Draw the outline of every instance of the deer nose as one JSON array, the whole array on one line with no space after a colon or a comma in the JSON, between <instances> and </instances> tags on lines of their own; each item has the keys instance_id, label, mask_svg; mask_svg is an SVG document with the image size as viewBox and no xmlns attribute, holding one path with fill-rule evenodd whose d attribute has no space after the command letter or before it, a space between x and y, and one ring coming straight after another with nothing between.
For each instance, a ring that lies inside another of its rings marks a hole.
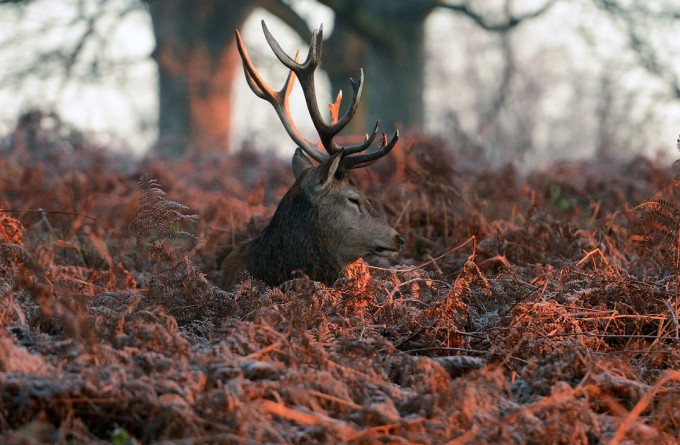
<instances>
[{"instance_id":1,"label":"deer nose","mask_svg":"<svg viewBox=\"0 0 680 445\"><path fill-rule=\"evenodd\" d=\"M401 236L397 234L396 237L396 239L399 245L399 248L402 248L404 246L405 242L405 241L402 236Z\"/></svg>"}]
</instances>

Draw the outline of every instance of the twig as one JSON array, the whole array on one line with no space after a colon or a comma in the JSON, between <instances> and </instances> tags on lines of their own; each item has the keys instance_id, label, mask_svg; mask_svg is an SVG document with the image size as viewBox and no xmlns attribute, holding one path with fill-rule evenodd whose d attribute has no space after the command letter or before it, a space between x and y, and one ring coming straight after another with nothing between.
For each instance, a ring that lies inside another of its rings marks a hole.
<instances>
[{"instance_id":1,"label":"twig","mask_svg":"<svg viewBox=\"0 0 680 445\"><path fill-rule=\"evenodd\" d=\"M424 281L432 281L428 278L413 278L413 279L406 281L400 283L392 289L385 300L385 302L379 306L378 310L374 314L373 312L373 317L377 316L388 303L392 302L394 295L398 292L401 287L406 286L415 282ZM448 284L444 283L445 284L448 286Z\"/></svg>"},{"instance_id":2,"label":"twig","mask_svg":"<svg viewBox=\"0 0 680 445\"><path fill-rule=\"evenodd\" d=\"M550 282L550 280L548 279L546 279L540 293L538 300L541 301L545 301L544 298L545 293Z\"/></svg>"},{"instance_id":3,"label":"twig","mask_svg":"<svg viewBox=\"0 0 680 445\"><path fill-rule=\"evenodd\" d=\"M652 339L656 340L664 337L660 337L656 335L647 335L607 334L598 334L590 332L571 332L569 333L562 333L543 335L537 337L540 338L553 338L557 337L578 336L584 336L600 338L619 338L642 339Z\"/></svg>"},{"instance_id":4,"label":"twig","mask_svg":"<svg viewBox=\"0 0 680 445\"><path fill-rule=\"evenodd\" d=\"M423 422L427 419L421 418L417 418L415 419L400 419L400 422L396 423L392 423L370 427L358 432L354 435L347 438L347 442L354 443L368 436L372 436L375 434L380 435L383 440L381 443L388 438L389 430L402 426L402 424L411 425ZM396 443L391 441L388 443Z\"/></svg>"},{"instance_id":5,"label":"twig","mask_svg":"<svg viewBox=\"0 0 680 445\"><path fill-rule=\"evenodd\" d=\"M443 254L424 263L416 267L411 268L407 269L395 269L383 268L375 266L368 266L370 269L387 271L397 273L407 273L424 268L433 263L461 249L466 246L471 242L474 242L476 239L475 235L473 235L461 244L451 249Z\"/></svg>"},{"instance_id":6,"label":"twig","mask_svg":"<svg viewBox=\"0 0 680 445\"><path fill-rule=\"evenodd\" d=\"M303 425L313 426L317 425L321 425L335 429L341 434L345 436L354 434L355 430L351 425L345 422L319 413L305 412L293 409L276 402L268 400L264 400L258 405L265 411L269 413Z\"/></svg>"},{"instance_id":7,"label":"twig","mask_svg":"<svg viewBox=\"0 0 680 445\"><path fill-rule=\"evenodd\" d=\"M489 355L492 353L488 351L469 349L464 348L448 347L438 347L430 347L420 348L403 351L403 352L408 353L422 352L437 351L451 351L469 353L474 353L484 355Z\"/></svg>"},{"instance_id":8,"label":"twig","mask_svg":"<svg viewBox=\"0 0 680 445\"><path fill-rule=\"evenodd\" d=\"M598 316L579 317L579 315L583 315L586 313L576 313L574 314L570 314L575 320L586 321L600 320L607 319L616 319L627 318L632 319L655 320L666 320L668 317L661 315L657 315L649 314L651 315L628 314L617 314Z\"/></svg>"},{"instance_id":9,"label":"twig","mask_svg":"<svg viewBox=\"0 0 680 445\"><path fill-rule=\"evenodd\" d=\"M411 202L411 200L409 199L404 206L402 210L396 220L394 224L395 227L398 226L402 218L410 206Z\"/></svg>"},{"instance_id":10,"label":"twig","mask_svg":"<svg viewBox=\"0 0 680 445\"><path fill-rule=\"evenodd\" d=\"M446 445L463 445L475 438L479 429L479 425L473 425L472 429L457 437L447 442Z\"/></svg>"},{"instance_id":11,"label":"twig","mask_svg":"<svg viewBox=\"0 0 680 445\"><path fill-rule=\"evenodd\" d=\"M666 305L669 310L670 318L675 327L675 337L676 339L680 338L680 325L676 311L676 310L671 303L671 298L667 299L669 300L664 300L664 304Z\"/></svg>"},{"instance_id":12,"label":"twig","mask_svg":"<svg viewBox=\"0 0 680 445\"><path fill-rule=\"evenodd\" d=\"M397 344L395 344L395 348L399 349L404 345L419 335L427 329L427 327L421 327L421 328L417 330L410 335L405 339L404 339ZM410 351L405 351L408 352L412 352Z\"/></svg>"},{"instance_id":13,"label":"twig","mask_svg":"<svg viewBox=\"0 0 680 445\"><path fill-rule=\"evenodd\" d=\"M317 391L313 390L308 390L307 393L314 396L327 400L349 407L353 409L361 409L362 406L353 402L334 396Z\"/></svg>"},{"instance_id":14,"label":"twig","mask_svg":"<svg viewBox=\"0 0 680 445\"><path fill-rule=\"evenodd\" d=\"M489 263L494 262L498 262L502 264L506 269L510 269L511 265L505 256L501 255L497 255L490 258L485 259L478 263L478 267L481 267Z\"/></svg>"},{"instance_id":15,"label":"twig","mask_svg":"<svg viewBox=\"0 0 680 445\"><path fill-rule=\"evenodd\" d=\"M82 213L76 212L60 211L56 210L34 209L0 209L0 212L28 212L44 214L44 213L61 214L75 216L81 216L85 218L89 219L95 222L97 221L97 219L88 215Z\"/></svg>"},{"instance_id":16,"label":"twig","mask_svg":"<svg viewBox=\"0 0 680 445\"><path fill-rule=\"evenodd\" d=\"M277 350L282 344L283 342L284 341L280 340L258 351L256 351L242 358L246 360L254 359L274 350ZM287 333L286 336L288 335Z\"/></svg>"},{"instance_id":17,"label":"twig","mask_svg":"<svg viewBox=\"0 0 680 445\"><path fill-rule=\"evenodd\" d=\"M658 379L656 383L652 386L638 402L634 408L630 411L617 430L615 435L608 445L619 445L632 425L635 421L647 407L655 396L661 387L671 380L680 380L680 371L670 370L666 370Z\"/></svg>"},{"instance_id":18,"label":"twig","mask_svg":"<svg viewBox=\"0 0 680 445\"><path fill-rule=\"evenodd\" d=\"M585 257L578 262L576 266L581 266L590 259L592 259L594 268L597 269L597 264L593 258L595 255L599 255L608 269L610 270L612 269L608 261L604 255L600 248L597 248L585 253L586 253Z\"/></svg>"},{"instance_id":19,"label":"twig","mask_svg":"<svg viewBox=\"0 0 680 445\"><path fill-rule=\"evenodd\" d=\"M252 445L257 445L261 443L257 441L253 440L230 433L215 433L217 434L212 434L183 439L165 440L156 442L152 442L152 445L196 445L201 444L224 443L234 443Z\"/></svg>"}]
</instances>

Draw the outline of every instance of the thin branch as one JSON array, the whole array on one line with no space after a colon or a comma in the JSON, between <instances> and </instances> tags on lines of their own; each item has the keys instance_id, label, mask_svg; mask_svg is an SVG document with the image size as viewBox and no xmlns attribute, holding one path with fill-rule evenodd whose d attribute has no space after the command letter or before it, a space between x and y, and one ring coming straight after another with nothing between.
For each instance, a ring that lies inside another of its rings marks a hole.
<instances>
[{"instance_id":1,"label":"thin branch","mask_svg":"<svg viewBox=\"0 0 680 445\"><path fill-rule=\"evenodd\" d=\"M97 8L97 12L86 19L86 28L84 32L78 40L72 51L66 56L64 66L64 76L60 85L59 91L63 91L71 76L73 68L82 53L84 48L95 32L98 17L104 9L104 1L100 1Z\"/></svg>"},{"instance_id":2,"label":"thin branch","mask_svg":"<svg viewBox=\"0 0 680 445\"><path fill-rule=\"evenodd\" d=\"M644 18L656 21L663 20L680 20L680 10L657 13L635 3L629 7L622 6L617 0L593 0L596 6L608 13L611 18L622 20L628 39L630 48L636 55L640 64L646 71L668 83L673 94L676 98L680 98L680 79L669 64L664 63L654 47L645 36L645 32L638 29L640 19Z\"/></svg>"},{"instance_id":3,"label":"thin branch","mask_svg":"<svg viewBox=\"0 0 680 445\"><path fill-rule=\"evenodd\" d=\"M680 372L678 371L668 369L659 377L654 385L647 390L647 391L634 407L623 420L617 429L616 434L609 443L612 445L617 445L622 442L634 422L641 416L643 412L649 405L662 387L672 380L680 381Z\"/></svg>"},{"instance_id":4,"label":"thin branch","mask_svg":"<svg viewBox=\"0 0 680 445\"><path fill-rule=\"evenodd\" d=\"M86 214L76 212L60 211L56 210L40 209L26 209L22 208L16 209L11 209L0 209L0 212L6 212L4 213L13 212L28 212L44 214L46 213L57 214L69 215L74 216L81 216L85 218L89 219L95 222L98 220L93 217Z\"/></svg>"},{"instance_id":5,"label":"thin branch","mask_svg":"<svg viewBox=\"0 0 680 445\"><path fill-rule=\"evenodd\" d=\"M480 27L491 32L506 32L516 27L525 21L541 16L552 8L556 4L561 0L549 0L539 8L531 12L516 16L508 13L505 22L493 23L486 17L473 10L467 2L454 4L450 3L446 0L435 0L434 4L438 7L444 8L466 16L471 19Z\"/></svg>"},{"instance_id":6,"label":"thin branch","mask_svg":"<svg viewBox=\"0 0 680 445\"><path fill-rule=\"evenodd\" d=\"M295 31L303 41L308 42L312 36L312 32L307 23L296 11L283 1L279 0L259 0L260 6L280 19Z\"/></svg>"},{"instance_id":7,"label":"thin branch","mask_svg":"<svg viewBox=\"0 0 680 445\"><path fill-rule=\"evenodd\" d=\"M505 33L500 34L504 65L502 73L502 78L495 95L489 107L483 114L482 122L485 122L485 125L489 125L497 120L500 112L503 110L510 94L511 87L516 71L514 50L510 41L510 36Z\"/></svg>"},{"instance_id":8,"label":"thin branch","mask_svg":"<svg viewBox=\"0 0 680 445\"><path fill-rule=\"evenodd\" d=\"M133 64L137 59L131 58L112 60L106 56L109 41L124 18L143 7L143 4L130 1L121 4L98 0L94 9L89 12L81 3L73 16L66 21L47 21L37 28L14 35L0 41L0 50L23 48L29 49L46 34L71 32L84 26L84 29L71 45L37 51L33 57L18 66L6 67L6 72L0 78L4 84L18 85L28 77L43 79L54 78L56 74L59 79L60 91L72 80L99 80L104 70ZM81 61L88 60L89 69L76 69ZM87 46L97 45L94 51L86 51ZM107 19L113 19L106 29L101 28L107 23Z\"/></svg>"},{"instance_id":9,"label":"thin branch","mask_svg":"<svg viewBox=\"0 0 680 445\"><path fill-rule=\"evenodd\" d=\"M680 20L680 9L676 10L670 10L666 7L664 7L662 12L653 11L646 7L641 7L643 4L647 5L647 2L634 2L629 6L623 6L616 0L594 0L595 4L600 7L613 13L620 13L628 15L657 20L659 19L666 20Z\"/></svg>"}]
</instances>

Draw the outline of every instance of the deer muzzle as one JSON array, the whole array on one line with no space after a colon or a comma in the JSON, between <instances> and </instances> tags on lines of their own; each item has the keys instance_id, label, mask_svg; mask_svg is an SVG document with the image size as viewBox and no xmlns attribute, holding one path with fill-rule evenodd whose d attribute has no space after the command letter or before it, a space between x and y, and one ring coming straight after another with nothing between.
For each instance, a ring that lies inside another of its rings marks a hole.
<instances>
[{"instance_id":1,"label":"deer muzzle","mask_svg":"<svg viewBox=\"0 0 680 445\"><path fill-rule=\"evenodd\" d=\"M387 257L396 255L399 250L403 247L405 241L399 234L395 232L395 234L392 238L390 243L388 244L381 240L376 241L372 249L372 254L383 257Z\"/></svg>"}]
</instances>

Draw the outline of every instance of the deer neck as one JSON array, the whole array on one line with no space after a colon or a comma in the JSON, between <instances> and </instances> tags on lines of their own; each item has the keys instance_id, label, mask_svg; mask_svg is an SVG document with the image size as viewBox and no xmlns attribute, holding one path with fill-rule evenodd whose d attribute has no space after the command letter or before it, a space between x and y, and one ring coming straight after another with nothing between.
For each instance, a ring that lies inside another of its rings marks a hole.
<instances>
[{"instance_id":1,"label":"deer neck","mask_svg":"<svg viewBox=\"0 0 680 445\"><path fill-rule=\"evenodd\" d=\"M245 268L255 277L271 283L282 282L295 277L297 271L305 271L311 279L331 284L338 278L346 265L341 262L337 255L329 231L326 227L329 223L320 221L318 210L313 204L310 199L296 184L284 197L267 227L249 245L249 256L253 261L249 261Z\"/></svg>"}]
</instances>

